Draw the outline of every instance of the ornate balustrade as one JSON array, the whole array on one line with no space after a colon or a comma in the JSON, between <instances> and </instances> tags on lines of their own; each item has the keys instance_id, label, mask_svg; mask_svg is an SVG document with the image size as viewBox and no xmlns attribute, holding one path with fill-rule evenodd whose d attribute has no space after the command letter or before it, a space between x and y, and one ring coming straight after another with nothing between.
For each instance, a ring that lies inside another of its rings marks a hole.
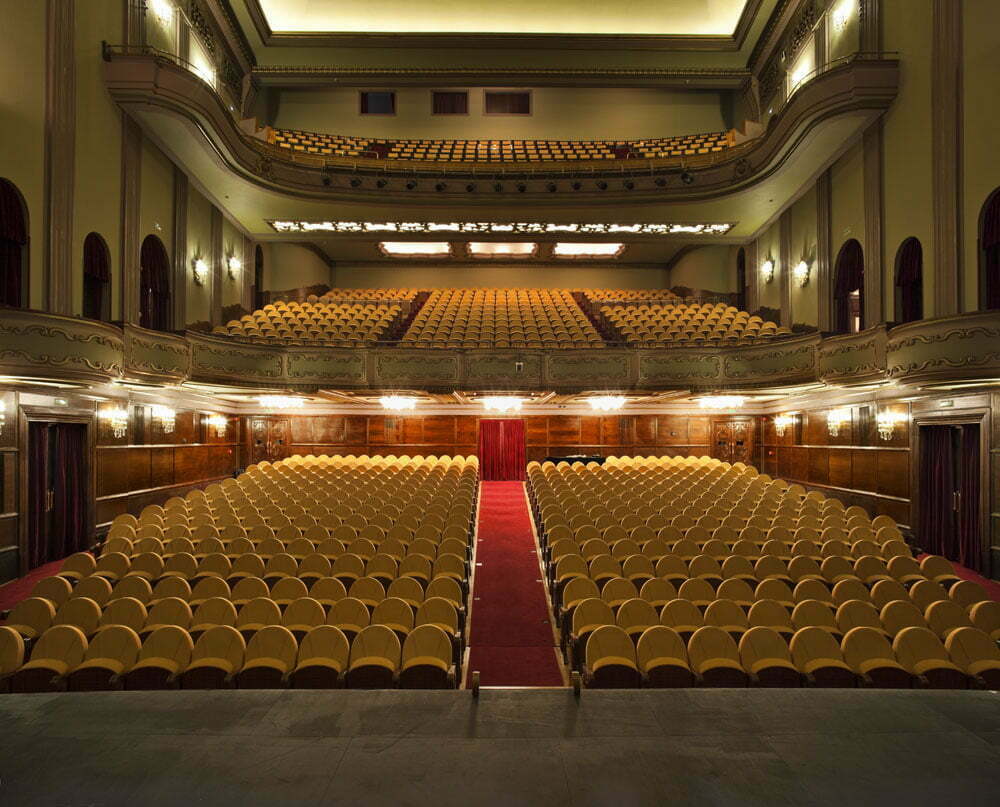
<instances>
[{"instance_id":1,"label":"ornate balustrade","mask_svg":"<svg viewBox=\"0 0 1000 807\"><path fill-rule=\"evenodd\" d=\"M818 332L750 346L680 347L649 349L612 348L568 350L363 348L355 349L279 345L193 332L181 335L5 307L0 310L0 374L11 377L96 383L126 379L170 385L185 381L309 392L324 388L362 390L413 388L450 391L499 389L577 391L598 389L639 390L762 388L817 381L846 386L891 380L908 383L1000 377L1000 312L980 312L920 321L889 329L881 325L857 334L822 337Z\"/></svg>"}]
</instances>

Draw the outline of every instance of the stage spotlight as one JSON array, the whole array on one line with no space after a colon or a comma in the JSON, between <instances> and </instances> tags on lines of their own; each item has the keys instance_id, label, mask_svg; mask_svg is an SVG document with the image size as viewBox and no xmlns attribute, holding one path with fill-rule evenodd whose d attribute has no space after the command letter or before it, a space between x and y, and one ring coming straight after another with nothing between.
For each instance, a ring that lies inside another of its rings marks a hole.
<instances>
[{"instance_id":1,"label":"stage spotlight","mask_svg":"<svg viewBox=\"0 0 1000 807\"><path fill-rule=\"evenodd\" d=\"M359 178L356 177L351 179L349 184L353 188L357 188L361 186L362 182L363 181Z\"/></svg>"},{"instance_id":2,"label":"stage spotlight","mask_svg":"<svg viewBox=\"0 0 1000 807\"><path fill-rule=\"evenodd\" d=\"M527 187L525 183L517 183L516 187L518 191L522 193L526 191Z\"/></svg>"},{"instance_id":3,"label":"stage spotlight","mask_svg":"<svg viewBox=\"0 0 1000 807\"><path fill-rule=\"evenodd\" d=\"M408 180L405 186L407 190L413 190L417 188L418 183L414 180Z\"/></svg>"},{"instance_id":4,"label":"stage spotlight","mask_svg":"<svg viewBox=\"0 0 1000 807\"><path fill-rule=\"evenodd\" d=\"M623 182L623 186L625 189L630 191L634 189L635 186L633 180L626 180Z\"/></svg>"},{"instance_id":5,"label":"stage spotlight","mask_svg":"<svg viewBox=\"0 0 1000 807\"><path fill-rule=\"evenodd\" d=\"M608 185L606 181L601 180L596 183L598 189L603 191L607 189Z\"/></svg>"},{"instance_id":6,"label":"stage spotlight","mask_svg":"<svg viewBox=\"0 0 1000 807\"><path fill-rule=\"evenodd\" d=\"M435 186L435 190L438 192L444 192L447 188L447 184L443 182L438 182Z\"/></svg>"},{"instance_id":7,"label":"stage spotlight","mask_svg":"<svg viewBox=\"0 0 1000 807\"><path fill-rule=\"evenodd\" d=\"M549 192L556 192L557 188L557 187L556 183L552 182L548 182L550 183L547 183L546 187Z\"/></svg>"},{"instance_id":8,"label":"stage spotlight","mask_svg":"<svg viewBox=\"0 0 1000 807\"><path fill-rule=\"evenodd\" d=\"M498 182L495 182L493 186L494 190L499 193L503 191L503 187L502 183Z\"/></svg>"},{"instance_id":9,"label":"stage spotlight","mask_svg":"<svg viewBox=\"0 0 1000 807\"><path fill-rule=\"evenodd\" d=\"M469 183L465 186L465 190L470 193L474 192L476 190L476 186L475 183Z\"/></svg>"},{"instance_id":10,"label":"stage spotlight","mask_svg":"<svg viewBox=\"0 0 1000 807\"><path fill-rule=\"evenodd\" d=\"M389 182L385 179L378 179L376 182L376 187L380 189L385 188L388 183Z\"/></svg>"},{"instance_id":11,"label":"stage spotlight","mask_svg":"<svg viewBox=\"0 0 1000 807\"><path fill-rule=\"evenodd\" d=\"M578 181L574 181L571 186L573 190L577 191L581 190L582 186L582 183Z\"/></svg>"},{"instance_id":12,"label":"stage spotlight","mask_svg":"<svg viewBox=\"0 0 1000 807\"><path fill-rule=\"evenodd\" d=\"M667 186L667 181L666 177L659 176L654 180L655 186L662 188Z\"/></svg>"}]
</instances>

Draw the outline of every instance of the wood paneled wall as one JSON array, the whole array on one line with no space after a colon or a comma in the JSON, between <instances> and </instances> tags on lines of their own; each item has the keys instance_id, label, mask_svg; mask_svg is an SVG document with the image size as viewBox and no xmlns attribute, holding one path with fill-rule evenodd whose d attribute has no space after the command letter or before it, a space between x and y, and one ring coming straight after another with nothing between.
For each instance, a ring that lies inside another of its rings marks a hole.
<instances>
[{"instance_id":1,"label":"wood paneled wall","mask_svg":"<svg viewBox=\"0 0 1000 807\"><path fill-rule=\"evenodd\" d=\"M888 514L902 525L911 525L909 428L906 423L897 425L892 438L887 441L879 437L876 426L877 412L886 409L908 413L907 403L878 404L873 401L837 409L850 409L851 419L841 426L836 436L830 434L827 418L830 409L813 409L797 413L798 424L787 428L782 436L777 436L772 417L763 418L763 472L797 483L843 500L847 504L858 504L873 514Z\"/></svg>"},{"instance_id":2,"label":"wood paneled wall","mask_svg":"<svg viewBox=\"0 0 1000 807\"><path fill-rule=\"evenodd\" d=\"M161 504L168 498L231 476L240 466L239 455L238 418L228 418L226 432L221 436L204 423L203 412L178 411L174 432L166 433L150 419L149 407L135 404L129 408L129 426L125 437L115 438L107 421L99 419L97 446L97 497L96 520L99 527L124 512L136 514L149 504Z\"/></svg>"},{"instance_id":3,"label":"wood paneled wall","mask_svg":"<svg viewBox=\"0 0 1000 807\"><path fill-rule=\"evenodd\" d=\"M628 415L616 416L538 415L524 417L528 460L541 460L548 456L578 454L601 455L638 455L705 454L710 452L710 417L702 415ZM289 453L339 454L354 453L410 455L423 454L476 454L479 415L395 415L307 416L290 416L290 436Z\"/></svg>"}]
</instances>

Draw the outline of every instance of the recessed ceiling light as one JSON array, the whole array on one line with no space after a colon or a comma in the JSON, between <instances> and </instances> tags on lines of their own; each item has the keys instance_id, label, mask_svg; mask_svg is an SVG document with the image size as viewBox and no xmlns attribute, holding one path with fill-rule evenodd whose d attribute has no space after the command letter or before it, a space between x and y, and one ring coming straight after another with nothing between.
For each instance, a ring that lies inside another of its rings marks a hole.
<instances>
[{"instance_id":1,"label":"recessed ceiling light","mask_svg":"<svg viewBox=\"0 0 1000 807\"><path fill-rule=\"evenodd\" d=\"M471 256L487 258L502 257L530 257L537 252L538 244L531 242L469 242L468 251Z\"/></svg>"},{"instance_id":2,"label":"recessed ceiling light","mask_svg":"<svg viewBox=\"0 0 1000 807\"><path fill-rule=\"evenodd\" d=\"M379 247L384 254L396 257L430 257L451 255L451 245L447 242L393 242L385 241L379 243Z\"/></svg>"},{"instance_id":3,"label":"recessed ceiling light","mask_svg":"<svg viewBox=\"0 0 1000 807\"><path fill-rule=\"evenodd\" d=\"M574 258L588 257L599 258L618 257L624 249L624 243L581 243L557 242L553 250L553 257Z\"/></svg>"}]
</instances>

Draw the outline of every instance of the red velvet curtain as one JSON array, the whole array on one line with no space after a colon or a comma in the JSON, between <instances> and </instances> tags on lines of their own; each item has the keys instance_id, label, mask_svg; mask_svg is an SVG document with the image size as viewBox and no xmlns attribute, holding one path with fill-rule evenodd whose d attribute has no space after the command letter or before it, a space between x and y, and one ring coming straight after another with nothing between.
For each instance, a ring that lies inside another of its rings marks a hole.
<instances>
[{"instance_id":1,"label":"red velvet curtain","mask_svg":"<svg viewBox=\"0 0 1000 807\"><path fill-rule=\"evenodd\" d=\"M980 447L979 426L969 424L962 427L960 442L961 497L959 506L956 554L948 556L964 566L977 571L982 571L982 550L980 512Z\"/></svg>"},{"instance_id":2,"label":"red velvet curtain","mask_svg":"<svg viewBox=\"0 0 1000 807\"><path fill-rule=\"evenodd\" d=\"M86 498L88 486L86 475L87 462L86 427L79 424L60 423L53 426L52 477L53 503L51 539L49 543L50 561L87 549L88 533L86 523Z\"/></svg>"},{"instance_id":3,"label":"red velvet curtain","mask_svg":"<svg viewBox=\"0 0 1000 807\"><path fill-rule=\"evenodd\" d=\"M920 474L920 494L918 536L921 546L931 553L953 558L954 532L953 494L955 490L953 430L951 426L921 427Z\"/></svg>"},{"instance_id":4,"label":"red velvet curtain","mask_svg":"<svg viewBox=\"0 0 1000 807\"><path fill-rule=\"evenodd\" d=\"M517 419L484 419L479 422L479 443L478 452L481 480L486 481L520 481L525 478L526 458L524 421Z\"/></svg>"}]
</instances>

